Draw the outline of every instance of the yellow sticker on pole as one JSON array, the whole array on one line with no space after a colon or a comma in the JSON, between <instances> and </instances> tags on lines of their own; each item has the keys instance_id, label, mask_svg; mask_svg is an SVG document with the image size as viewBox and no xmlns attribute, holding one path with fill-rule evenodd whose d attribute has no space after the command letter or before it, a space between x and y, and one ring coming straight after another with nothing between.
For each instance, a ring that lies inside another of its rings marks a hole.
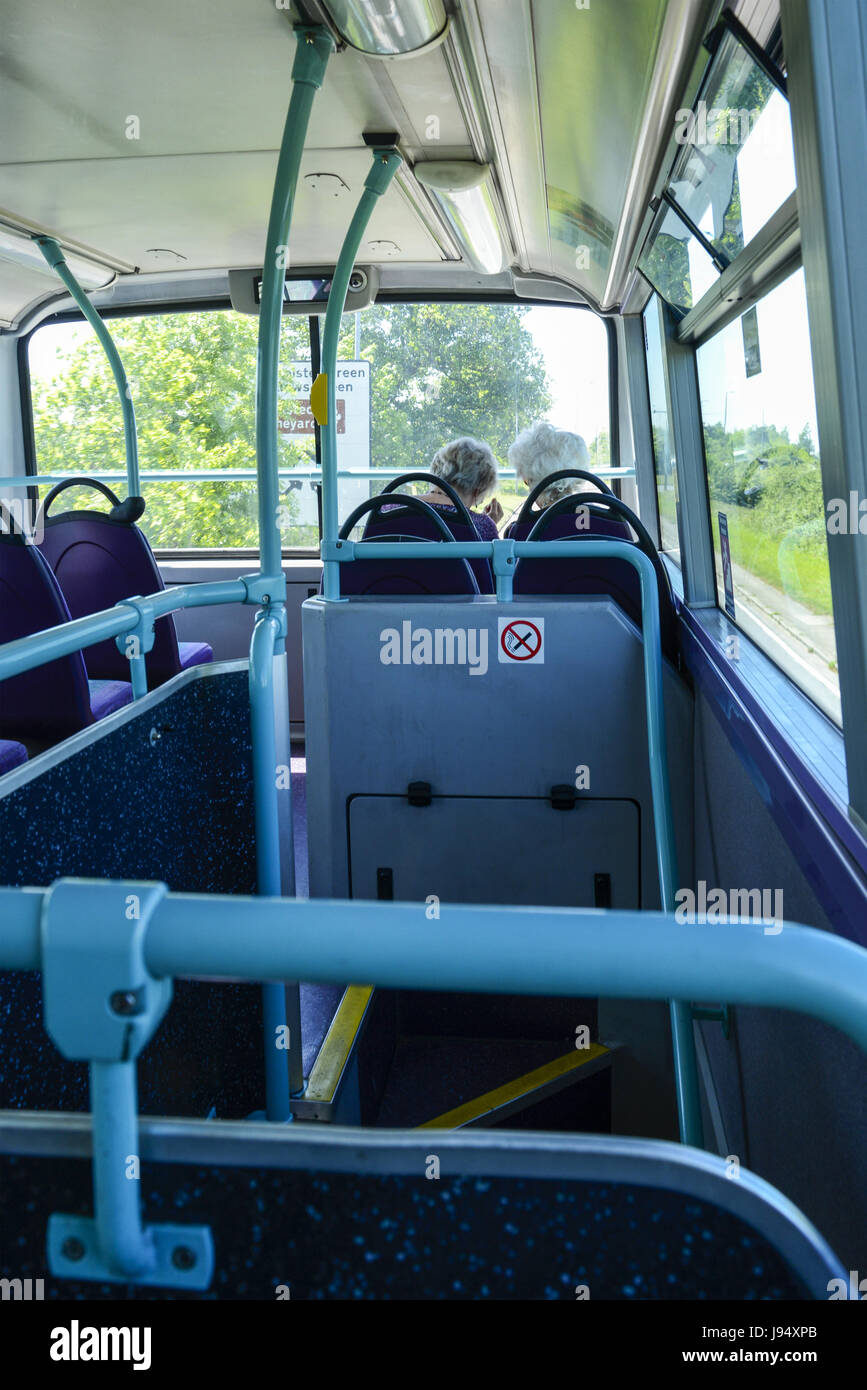
<instances>
[{"instance_id":1,"label":"yellow sticker on pole","mask_svg":"<svg viewBox=\"0 0 867 1390\"><path fill-rule=\"evenodd\" d=\"M327 426L327 387L328 381L327 374L320 372L314 381L310 391L310 409L317 423L322 427Z\"/></svg>"}]
</instances>

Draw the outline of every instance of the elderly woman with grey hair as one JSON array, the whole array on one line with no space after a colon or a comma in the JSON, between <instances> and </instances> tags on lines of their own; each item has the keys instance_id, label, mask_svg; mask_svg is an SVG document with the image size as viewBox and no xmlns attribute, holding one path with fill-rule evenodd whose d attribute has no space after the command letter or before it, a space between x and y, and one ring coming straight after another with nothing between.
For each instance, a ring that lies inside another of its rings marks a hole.
<instances>
[{"instance_id":1,"label":"elderly woman with grey hair","mask_svg":"<svg viewBox=\"0 0 867 1390\"><path fill-rule=\"evenodd\" d=\"M483 513L472 511L494 492L498 479L498 467L495 457L487 444L471 437L460 437L446 444L438 450L431 461L430 472L450 485L471 512L476 531L482 540L492 540L498 537L496 522L504 514L496 500L490 502ZM421 499L453 519L457 517L457 510L445 492L433 488Z\"/></svg>"},{"instance_id":2,"label":"elderly woman with grey hair","mask_svg":"<svg viewBox=\"0 0 867 1390\"><path fill-rule=\"evenodd\" d=\"M537 422L518 435L508 452L509 465L515 469L518 477L531 489L552 474L568 469L588 469L590 461L588 448L582 437L544 422ZM544 509L561 498L574 492L584 492L594 487L588 480L574 478L559 480L541 493L535 502L538 509Z\"/></svg>"}]
</instances>

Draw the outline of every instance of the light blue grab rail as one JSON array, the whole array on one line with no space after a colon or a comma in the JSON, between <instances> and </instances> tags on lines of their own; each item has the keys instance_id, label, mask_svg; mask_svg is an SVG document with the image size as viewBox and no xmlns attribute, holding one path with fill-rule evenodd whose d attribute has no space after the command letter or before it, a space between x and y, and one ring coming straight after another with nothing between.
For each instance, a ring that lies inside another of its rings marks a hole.
<instances>
[{"instance_id":1,"label":"light blue grab rail","mask_svg":"<svg viewBox=\"0 0 867 1390\"><path fill-rule=\"evenodd\" d=\"M257 469L233 468L210 469L205 468L185 469L140 470L140 482L186 482L247 480L254 481L258 478ZM0 489L33 486L50 486L76 475L72 470L62 473L40 472L36 474L0 475ZM335 476L339 479L353 479L363 481L390 480L403 476L407 469L370 467L366 469L338 469ZM302 481L314 481L322 478L322 469L315 467L306 468L282 467L278 470L278 478ZM635 477L635 469L631 467L599 467L594 470L597 476L608 479L626 479ZM110 471L89 471L86 477L106 482L124 481L126 473ZM511 480L518 477L514 469L498 469L499 480Z\"/></svg>"},{"instance_id":2,"label":"light blue grab rail","mask_svg":"<svg viewBox=\"0 0 867 1390\"><path fill-rule=\"evenodd\" d=\"M280 585L271 588L253 633L250 661L250 679L256 839L257 887L261 894L280 894L281 887L274 686L275 659L279 657L285 670L286 588L281 566L282 546L278 510L278 384L283 295L292 216L306 134L316 92L320 89L335 42L325 28L299 25L296 29L296 51L292 71L292 93L280 146L264 252L258 336L256 387L256 439L259 547L261 576L280 575ZM300 991L297 983L263 986L264 1041L267 1119L286 1122L292 1119L290 1095L304 1089L300 1030ZM290 775L287 766L284 794L287 798L287 889L295 892ZM295 1045L289 1049L288 1066L275 1041L286 1028Z\"/></svg>"},{"instance_id":3,"label":"light blue grab rail","mask_svg":"<svg viewBox=\"0 0 867 1390\"><path fill-rule=\"evenodd\" d=\"M676 851L671 804L665 724L657 577L651 561L636 545L623 540L582 538L578 541L515 541L511 540L468 542L406 541L398 543L339 540L329 543L323 540L322 551L327 574L329 561L346 564L356 559L394 560L396 556L415 559L491 558L499 601L512 601L514 569L518 558L621 558L633 566L640 579L649 764L662 909L673 913L678 882ZM670 1002L672 1036L680 1133L683 1142L700 1146L702 1141L701 1106L690 1004L674 997Z\"/></svg>"},{"instance_id":4,"label":"light blue grab rail","mask_svg":"<svg viewBox=\"0 0 867 1390\"><path fill-rule=\"evenodd\" d=\"M425 904L167 893L157 900L146 923L142 946L145 969L156 978L200 976L245 981L296 979L341 984L350 979L389 988L579 997L586 993L610 997L661 999L675 993L687 997L723 996L734 1004L787 1008L815 1017L846 1032L867 1053L867 949L829 933L794 923L775 923L772 934L760 922L691 923L657 911L488 906L443 904L434 930ZM151 885L63 879L51 888L0 888L0 970L43 970L42 925L55 897L74 926L77 943L86 950L99 895L113 891L122 896L152 892Z\"/></svg>"},{"instance_id":5,"label":"light blue grab rail","mask_svg":"<svg viewBox=\"0 0 867 1390\"><path fill-rule=\"evenodd\" d=\"M393 148L374 148L373 165L366 178L362 194L343 243L329 292L323 334L320 374L326 378L327 409L326 422L321 431L322 449L322 531L325 544L335 541L339 532L337 472L336 367L340 327L352 270L362 237L374 208L403 161L401 157ZM328 598L337 598L339 588L337 567L330 563L323 546L323 591Z\"/></svg>"},{"instance_id":6,"label":"light blue grab rail","mask_svg":"<svg viewBox=\"0 0 867 1390\"><path fill-rule=\"evenodd\" d=\"M126 483L129 497L139 495L140 483L136 424L134 407L123 363L108 328L71 271L57 242L48 236L35 236L34 239L48 265L55 271L93 329L106 355L116 382L123 420L126 463Z\"/></svg>"},{"instance_id":7,"label":"light blue grab rail","mask_svg":"<svg viewBox=\"0 0 867 1390\"><path fill-rule=\"evenodd\" d=\"M175 586L142 598L133 598L120 605L0 645L0 681L107 640L145 631L158 618L181 609L219 605L232 602L259 603L262 577L255 575L237 580Z\"/></svg>"},{"instance_id":8,"label":"light blue grab rail","mask_svg":"<svg viewBox=\"0 0 867 1390\"><path fill-rule=\"evenodd\" d=\"M138 1183L128 1181L128 1157L139 1152L134 1058L159 1026L176 976L258 981L300 978L331 984L353 979L391 988L545 995L662 998L675 994L702 997L721 992L733 1003L785 1007L813 1015L847 1032L867 1051L867 950L825 932L785 923L771 936L759 924L687 924L657 912L482 907L445 904L433 932L423 904L166 894L162 884L62 880L49 889L0 889L0 970L42 970L45 1024L64 1056L90 1060L93 1125L94 1218L54 1214L48 1223L48 1263L53 1275L202 1289L210 1284L214 1246L208 1227L142 1226ZM110 1018L118 999L139 1001L133 1019ZM141 919L122 930L128 902L141 904Z\"/></svg>"}]
</instances>

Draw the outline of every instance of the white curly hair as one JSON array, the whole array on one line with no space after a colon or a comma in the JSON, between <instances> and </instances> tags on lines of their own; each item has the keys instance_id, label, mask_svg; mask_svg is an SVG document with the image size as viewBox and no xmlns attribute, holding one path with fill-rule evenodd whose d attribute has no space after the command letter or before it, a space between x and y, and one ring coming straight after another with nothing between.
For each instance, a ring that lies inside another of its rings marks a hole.
<instances>
[{"instance_id":1,"label":"white curly hair","mask_svg":"<svg viewBox=\"0 0 867 1390\"><path fill-rule=\"evenodd\" d=\"M589 469L590 458L587 446L582 437L540 421L535 423L519 434L508 451L509 466L515 469L519 478L531 489L549 475L568 468ZM546 507L562 497L574 492L586 490L592 486L584 480L564 479L554 484L536 499L539 507Z\"/></svg>"},{"instance_id":2,"label":"white curly hair","mask_svg":"<svg viewBox=\"0 0 867 1390\"><path fill-rule=\"evenodd\" d=\"M461 493L470 497L469 506L475 506L495 491L498 479L498 464L488 444L471 437L461 437L449 442L438 450L431 461L430 471Z\"/></svg>"}]
</instances>

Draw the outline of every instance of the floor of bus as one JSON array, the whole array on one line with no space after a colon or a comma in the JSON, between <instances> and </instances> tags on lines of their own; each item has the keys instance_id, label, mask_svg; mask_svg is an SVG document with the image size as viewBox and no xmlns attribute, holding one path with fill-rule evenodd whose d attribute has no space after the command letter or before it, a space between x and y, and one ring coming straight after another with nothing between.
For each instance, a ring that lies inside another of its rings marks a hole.
<instances>
[{"instance_id":1,"label":"floor of bus","mask_svg":"<svg viewBox=\"0 0 867 1390\"><path fill-rule=\"evenodd\" d=\"M510 1127L605 1131L610 1130L610 1084L606 1072L587 1065L605 1063L595 1052L586 1060L576 1054L574 1036L575 1023L592 1018L594 1001L580 1001L584 1011L577 1020L549 1025L551 1001L523 1000L508 1002L471 995L465 1000L436 994L408 996L380 990L383 1011L394 1016L387 1042L374 1043L364 1058L368 1066L381 1074L373 1105L362 1106L361 1122L383 1127L413 1127L440 1122L446 1129L458 1124L494 1125L507 1119ZM344 987L301 984L302 1049L305 1078L309 1078L344 995ZM303 743L291 744L293 823L297 896L308 897L306 786L306 757ZM542 1036L521 1036L525 1017L528 1031ZM583 1062L586 1072L575 1086Z\"/></svg>"}]
</instances>

